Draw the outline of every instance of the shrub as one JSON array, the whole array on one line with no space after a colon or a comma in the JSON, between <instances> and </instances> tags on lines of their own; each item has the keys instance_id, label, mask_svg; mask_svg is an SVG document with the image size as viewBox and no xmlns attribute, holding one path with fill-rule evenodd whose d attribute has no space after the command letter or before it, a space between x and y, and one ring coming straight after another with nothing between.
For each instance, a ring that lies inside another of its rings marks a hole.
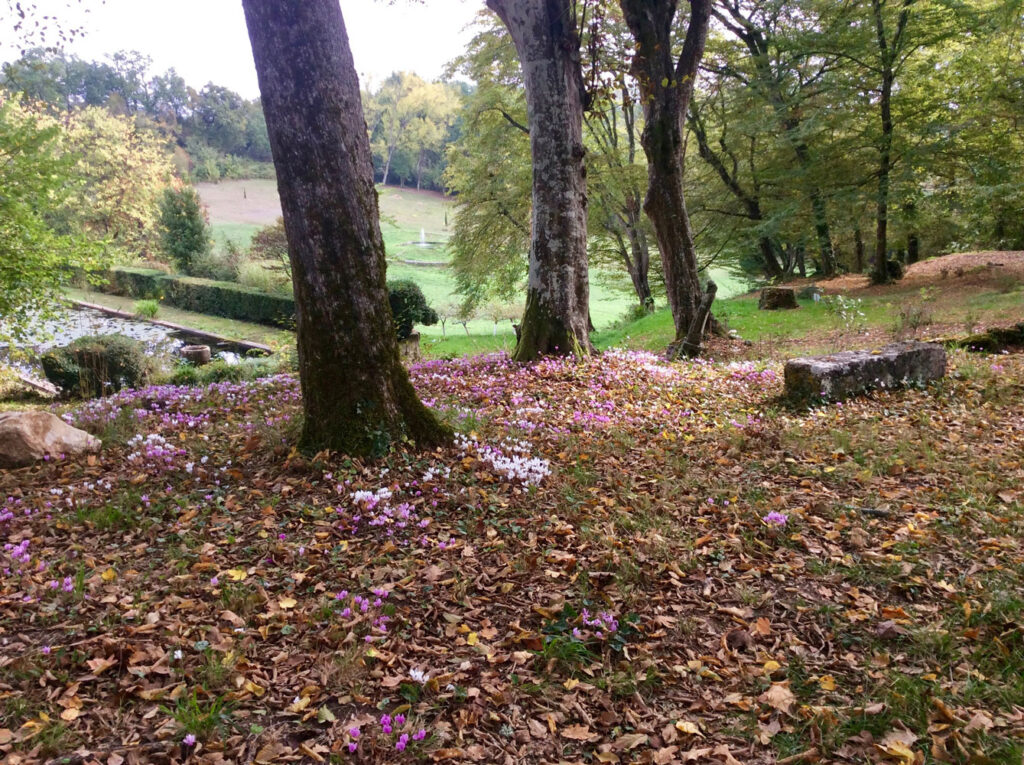
<instances>
[{"instance_id":1,"label":"shrub","mask_svg":"<svg viewBox=\"0 0 1024 765\"><path fill-rule=\"evenodd\" d=\"M269 293L284 294L291 295L291 284L279 270L271 270L256 262L249 261L241 264L238 270L237 281L241 285Z\"/></svg>"},{"instance_id":2,"label":"shrub","mask_svg":"<svg viewBox=\"0 0 1024 765\"><path fill-rule=\"evenodd\" d=\"M160 203L160 220L161 242L164 251L183 272L191 273L194 261L210 253L211 247L210 231L205 211L197 193L193 188L166 188Z\"/></svg>"},{"instance_id":3,"label":"shrub","mask_svg":"<svg viewBox=\"0 0 1024 765\"><path fill-rule=\"evenodd\" d=\"M418 285L413 282L405 280L388 282L389 301L393 316L397 336L400 341L407 338L412 334L413 324L435 325L438 321L437 312L428 306L425 297Z\"/></svg>"},{"instance_id":4,"label":"shrub","mask_svg":"<svg viewBox=\"0 0 1024 765\"><path fill-rule=\"evenodd\" d=\"M141 317L151 319L155 318L159 311L159 301L151 299L143 299L135 302L134 306L135 314Z\"/></svg>"},{"instance_id":5,"label":"shrub","mask_svg":"<svg viewBox=\"0 0 1024 765\"><path fill-rule=\"evenodd\" d=\"M230 251L226 253L208 252L198 256L193 261L189 272L191 276L219 281L235 281L238 276L240 266L237 258Z\"/></svg>"},{"instance_id":6,"label":"shrub","mask_svg":"<svg viewBox=\"0 0 1024 765\"><path fill-rule=\"evenodd\" d=\"M170 278L165 272L154 269L131 267L114 267L108 274L108 283L104 291L133 298L158 299L164 295L164 286Z\"/></svg>"},{"instance_id":7,"label":"shrub","mask_svg":"<svg viewBox=\"0 0 1024 765\"><path fill-rule=\"evenodd\" d=\"M250 257L257 260L269 260L281 264L281 268L285 273L290 282L291 276L291 270L289 256L288 245L284 227L283 218L278 217L274 225L263 227L254 235L249 248Z\"/></svg>"},{"instance_id":8,"label":"shrub","mask_svg":"<svg viewBox=\"0 0 1024 765\"><path fill-rule=\"evenodd\" d=\"M142 343L122 335L113 334L79 338L68 345L46 352L41 360L47 379L64 391L65 395L79 395L83 397L95 397L127 387L139 387L147 383L151 369L150 361Z\"/></svg>"},{"instance_id":9,"label":"shrub","mask_svg":"<svg viewBox=\"0 0 1024 765\"><path fill-rule=\"evenodd\" d=\"M235 382L248 381L277 374L280 370L279 360L273 357L244 359L232 364L219 359L203 366L181 365L165 380L173 385L205 385L218 382L230 381Z\"/></svg>"}]
</instances>

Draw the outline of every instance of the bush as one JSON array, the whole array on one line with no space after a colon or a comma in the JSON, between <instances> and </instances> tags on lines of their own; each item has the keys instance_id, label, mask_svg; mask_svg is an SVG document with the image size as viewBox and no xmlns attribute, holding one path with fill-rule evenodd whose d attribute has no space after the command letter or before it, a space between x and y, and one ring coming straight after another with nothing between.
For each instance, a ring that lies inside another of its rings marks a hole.
<instances>
[{"instance_id":1,"label":"bush","mask_svg":"<svg viewBox=\"0 0 1024 765\"><path fill-rule=\"evenodd\" d=\"M244 359L232 364L219 359L203 366L181 365L165 380L173 385L205 385L217 382L230 381L234 382L247 381L274 375L281 371L279 359L272 358L254 358Z\"/></svg>"},{"instance_id":2,"label":"bush","mask_svg":"<svg viewBox=\"0 0 1024 765\"><path fill-rule=\"evenodd\" d=\"M46 352L41 360L47 380L62 389L65 395L78 395L84 397L95 397L127 387L137 388L146 384L151 373L151 365L142 343L122 335L113 334L79 338L68 345Z\"/></svg>"},{"instance_id":3,"label":"bush","mask_svg":"<svg viewBox=\"0 0 1024 765\"><path fill-rule=\"evenodd\" d=\"M248 261L241 264L238 271L237 280L240 285L253 288L267 293L284 294L290 295L292 290L290 281L281 273L280 269L276 270L269 269L257 262Z\"/></svg>"},{"instance_id":4,"label":"bush","mask_svg":"<svg viewBox=\"0 0 1024 765\"><path fill-rule=\"evenodd\" d=\"M159 311L159 301L151 299L138 300L134 305L135 314L141 317L151 319L155 318Z\"/></svg>"},{"instance_id":5,"label":"bush","mask_svg":"<svg viewBox=\"0 0 1024 765\"><path fill-rule=\"evenodd\" d=\"M288 247L283 218L279 217L273 225L263 227L254 235L249 248L250 257L256 260L268 260L280 263L280 267L284 272L290 282L291 278L291 268Z\"/></svg>"},{"instance_id":6,"label":"bush","mask_svg":"<svg viewBox=\"0 0 1024 765\"><path fill-rule=\"evenodd\" d=\"M435 310L428 306L425 297L418 285L413 282L405 280L388 282L389 301L393 316L396 333L399 340L404 340L412 334L414 324L418 323L430 326L438 323L438 316Z\"/></svg>"},{"instance_id":7,"label":"bush","mask_svg":"<svg viewBox=\"0 0 1024 765\"><path fill-rule=\"evenodd\" d=\"M230 249L225 253L219 253L209 252L196 257L193 261L189 272L191 276L218 281L236 281L241 267L239 253Z\"/></svg>"},{"instance_id":8,"label":"bush","mask_svg":"<svg viewBox=\"0 0 1024 765\"><path fill-rule=\"evenodd\" d=\"M164 295L164 286L171 278L165 272L154 269L131 267L115 267L108 272L108 283L104 291L133 298L158 299Z\"/></svg>"},{"instance_id":9,"label":"bush","mask_svg":"<svg viewBox=\"0 0 1024 765\"><path fill-rule=\"evenodd\" d=\"M197 192L192 188L166 188L160 203L160 220L161 242L164 251L183 272L191 273L194 261L210 253L211 247L211 237L206 215Z\"/></svg>"}]
</instances>

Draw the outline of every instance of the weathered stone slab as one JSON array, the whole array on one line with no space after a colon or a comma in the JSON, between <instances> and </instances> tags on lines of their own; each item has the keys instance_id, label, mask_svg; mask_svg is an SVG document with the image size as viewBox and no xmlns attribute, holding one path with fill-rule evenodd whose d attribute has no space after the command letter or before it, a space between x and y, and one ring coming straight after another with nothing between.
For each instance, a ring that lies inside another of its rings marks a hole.
<instances>
[{"instance_id":1,"label":"weathered stone slab","mask_svg":"<svg viewBox=\"0 0 1024 765\"><path fill-rule=\"evenodd\" d=\"M782 287L767 287L762 290L759 300L758 306L760 310L794 309L799 308L796 298L796 294L794 288Z\"/></svg>"},{"instance_id":2,"label":"weathered stone slab","mask_svg":"<svg viewBox=\"0 0 1024 765\"><path fill-rule=\"evenodd\" d=\"M943 346L933 343L911 342L891 345L877 351L846 351L826 356L794 359L787 362L784 372L786 396L797 401L806 401L821 398L832 400L844 399L877 388L891 389L911 384L921 384L944 377L946 367L946 353Z\"/></svg>"},{"instance_id":3,"label":"weathered stone slab","mask_svg":"<svg viewBox=\"0 0 1024 765\"><path fill-rule=\"evenodd\" d=\"M407 365L413 364L419 362L421 358L420 342L421 338L420 333L414 332L407 337L398 341L400 357L403 363Z\"/></svg>"},{"instance_id":4,"label":"weathered stone slab","mask_svg":"<svg viewBox=\"0 0 1024 765\"><path fill-rule=\"evenodd\" d=\"M73 427L51 413L40 411L0 413L0 468L15 468L30 465L48 456L57 457L61 455L74 456L82 453L97 451L101 444L99 440L86 432Z\"/></svg>"}]
</instances>

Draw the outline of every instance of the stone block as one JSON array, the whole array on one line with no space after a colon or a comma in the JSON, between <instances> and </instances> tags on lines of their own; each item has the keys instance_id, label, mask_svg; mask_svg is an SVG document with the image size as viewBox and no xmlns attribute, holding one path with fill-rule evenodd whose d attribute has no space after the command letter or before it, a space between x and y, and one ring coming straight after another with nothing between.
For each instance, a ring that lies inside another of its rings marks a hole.
<instances>
[{"instance_id":1,"label":"stone block","mask_svg":"<svg viewBox=\"0 0 1024 765\"><path fill-rule=\"evenodd\" d=\"M791 400L804 402L817 399L840 400L874 389L890 389L912 384L923 384L943 377L946 369L946 352L942 346L934 343L911 342L890 345L876 351L863 350L842 352L825 356L793 359L786 363L784 373L786 394Z\"/></svg>"}]
</instances>

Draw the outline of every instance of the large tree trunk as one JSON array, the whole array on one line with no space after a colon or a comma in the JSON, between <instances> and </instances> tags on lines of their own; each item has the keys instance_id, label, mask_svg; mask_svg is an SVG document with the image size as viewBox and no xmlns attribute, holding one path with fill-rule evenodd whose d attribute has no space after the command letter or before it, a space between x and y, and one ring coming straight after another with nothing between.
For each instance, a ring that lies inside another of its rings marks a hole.
<instances>
[{"instance_id":1,"label":"large tree trunk","mask_svg":"<svg viewBox=\"0 0 1024 765\"><path fill-rule=\"evenodd\" d=\"M710 0L691 0L691 14L686 35L678 62L672 59L672 31L678 0L621 0L622 13L637 43L632 65L644 99L645 121L641 142L648 160L648 187L644 207L653 224L663 265L664 278L675 327L675 340L672 347L680 349L696 313L701 297L695 248L683 191L684 162L682 125L693 90L695 78L706 40L710 13Z\"/></svg>"},{"instance_id":2,"label":"large tree trunk","mask_svg":"<svg viewBox=\"0 0 1024 765\"><path fill-rule=\"evenodd\" d=\"M592 349L588 335L589 298L585 172L582 127L584 92L579 53L579 41L569 0L487 0L487 6L496 12L510 32L520 60L526 94L533 170L531 237L526 307L513 359L527 362L543 354L588 354Z\"/></svg>"},{"instance_id":3,"label":"large tree trunk","mask_svg":"<svg viewBox=\"0 0 1024 765\"><path fill-rule=\"evenodd\" d=\"M375 455L386 451L391 443L407 437L423 447L445 442L451 435L420 402L400 362L385 280L385 260L368 138L357 77L338 0L243 0L276 172L294 282L299 367L304 409L302 445L306 450L333 449L356 455Z\"/></svg>"}]
</instances>

